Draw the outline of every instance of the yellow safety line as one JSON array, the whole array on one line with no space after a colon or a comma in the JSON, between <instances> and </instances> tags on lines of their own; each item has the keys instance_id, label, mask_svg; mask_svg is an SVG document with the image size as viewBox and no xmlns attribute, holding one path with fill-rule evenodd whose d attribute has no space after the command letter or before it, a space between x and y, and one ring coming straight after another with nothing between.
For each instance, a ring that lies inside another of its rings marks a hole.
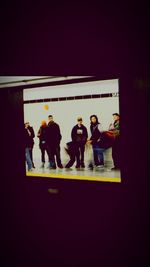
<instances>
[{"instance_id":1,"label":"yellow safety line","mask_svg":"<svg viewBox=\"0 0 150 267\"><path fill-rule=\"evenodd\" d=\"M69 174L70 175L62 174L57 174L59 173L55 174L49 173L50 174L46 173L41 173L27 172L27 174L25 175L30 176L38 177L55 178L66 179L81 180L96 181L111 182L115 182L119 183L121 182L121 178L117 177L104 177L88 176L71 175Z\"/></svg>"}]
</instances>

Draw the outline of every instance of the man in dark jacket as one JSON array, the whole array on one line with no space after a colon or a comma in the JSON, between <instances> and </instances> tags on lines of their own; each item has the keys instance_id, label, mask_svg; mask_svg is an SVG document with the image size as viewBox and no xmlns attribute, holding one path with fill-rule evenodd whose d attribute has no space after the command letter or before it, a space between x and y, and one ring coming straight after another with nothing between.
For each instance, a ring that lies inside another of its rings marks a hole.
<instances>
[{"instance_id":1,"label":"man in dark jacket","mask_svg":"<svg viewBox=\"0 0 150 267\"><path fill-rule=\"evenodd\" d=\"M53 117L52 115L49 115L48 118L49 121L47 127L47 142L49 158L50 168L52 169L56 169L56 164L57 161L57 165L59 168L63 168L63 166L61 162L60 151L60 142L62 137L60 131L59 125L58 124L54 122ZM55 155L56 157L56 161L55 163Z\"/></svg>"},{"instance_id":2,"label":"man in dark jacket","mask_svg":"<svg viewBox=\"0 0 150 267\"><path fill-rule=\"evenodd\" d=\"M76 157L76 168L80 168L80 167L84 168L85 167L84 160L84 156L85 146L87 139L88 136L87 129L82 123L83 123L81 116L77 118L77 123L73 128L71 134L72 141L73 141L75 145Z\"/></svg>"},{"instance_id":3,"label":"man in dark jacket","mask_svg":"<svg viewBox=\"0 0 150 267\"><path fill-rule=\"evenodd\" d=\"M27 130L29 141L29 146L30 150L29 148L30 157L32 162L33 168L35 168L33 160L33 153L34 139L35 135L33 127L30 126L29 122L27 122L26 121L25 126Z\"/></svg>"}]
</instances>

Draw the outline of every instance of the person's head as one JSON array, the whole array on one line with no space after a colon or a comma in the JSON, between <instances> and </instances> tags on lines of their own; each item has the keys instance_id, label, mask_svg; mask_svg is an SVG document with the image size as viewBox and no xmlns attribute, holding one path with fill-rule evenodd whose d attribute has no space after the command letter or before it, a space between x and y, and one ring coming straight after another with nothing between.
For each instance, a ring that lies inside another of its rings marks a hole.
<instances>
[{"instance_id":1,"label":"person's head","mask_svg":"<svg viewBox=\"0 0 150 267\"><path fill-rule=\"evenodd\" d=\"M30 126L29 122L25 122L24 126L25 124L25 128L28 128Z\"/></svg>"},{"instance_id":2,"label":"person's head","mask_svg":"<svg viewBox=\"0 0 150 267\"><path fill-rule=\"evenodd\" d=\"M82 125L83 122L82 117L78 117L77 120L78 125Z\"/></svg>"},{"instance_id":3,"label":"person's head","mask_svg":"<svg viewBox=\"0 0 150 267\"><path fill-rule=\"evenodd\" d=\"M118 113L114 113L112 114L113 116L114 121L118 121L120 119L120 115Z\"/></svg>"},{"instance_id":4,"label":"person's head","mask_svg":"<svg viewBox=\"0 0 150 267\"><path fill-rule=\"evenodd\" d=\"M95 115L91 115L90 118L91 124L98 124L99 122L98 121L98 117Z\"/></svg>"},{"instance_id":5,"label":"person's head","mask_svg":"<svg viewBox=\"0 0 150 267\"><path fill-rule=\"evenodd\" d=\"M53 122L53 117L54 116L50 115L48 117L49 122Z\"/></svg>"},{"instance_id":6,"label":"person's head","mask_svg":"<svg viewBox=\"0 0 150 267\"><path fill-rule=\"evenodd\" d=\"M41 126L44 127L48 126L47 125L46 121L44 120L41 121Z\"/></svg>"}]
</instances>

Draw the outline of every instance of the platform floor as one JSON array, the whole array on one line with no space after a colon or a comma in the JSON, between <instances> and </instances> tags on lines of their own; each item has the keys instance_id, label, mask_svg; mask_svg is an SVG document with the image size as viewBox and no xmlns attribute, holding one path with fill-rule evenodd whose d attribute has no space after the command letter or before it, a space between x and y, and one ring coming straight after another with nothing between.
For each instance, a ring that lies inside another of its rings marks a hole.
<instances>
[{"instance_id":1,"label":"platform floor","mask_svg":"<svg viewBox=\"0 0 150 267\"><path fill-rule=\"evenodd\" d=\"M27 176L42 177L53 178L68 179L81 180L100 181L111 182L121 182L121 175L120 170L111 170L112 166L106 166L103 168L102 169L98 168L94 168L93 170L89 170L89 169L86 165L85 168L76 169L74 164L71 169L62 168L64 169L57 168L56 170L50 169L48 167L48 163L45 163L45 167L43 168L39 167L41 166L41 164L40 160L36 159L35 162L35 170L34 168L32 172L26 172L27 174Z\"/></svg>"}]
</instances>

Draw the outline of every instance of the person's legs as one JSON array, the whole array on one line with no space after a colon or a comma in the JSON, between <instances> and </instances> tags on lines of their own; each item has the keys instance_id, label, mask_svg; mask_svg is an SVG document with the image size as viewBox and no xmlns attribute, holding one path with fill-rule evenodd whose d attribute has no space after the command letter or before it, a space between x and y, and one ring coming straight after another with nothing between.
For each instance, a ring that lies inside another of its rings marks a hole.
<instances>
[{"instance_id":1,"label":"person's legs","mask_svg":"<svg viewBox=\"0 0 150 267\"><path fill-rule=\"evenodd\" d=\"M75 152L76 164L76 168L79 168L81 163L80 160L80 149L79 151L80 147L79 149L79 144L76 143L75 146Z\"/></svg>"},{"instance_id":2,"label":"person's legs","mask_svg":"<svg viewBox=\"0 0 150 267\"><path fill-rule=\"evenodd\" d=\"M85 167L84 160L84 156L85 146L86 145L82 144L81 143L80 148L81 162L81 167Z\"/></svg>"},{"instance_id":3,"label":"person's legs","mask_svg":"<svg viewBox=\"0 0 150 267\"><path fill-rule=\"evenodd\" d=\"M49 164L49 167L52 168L56 168L56 166L54 154L54 148L51 146L49 146L48 149Z\"/></svg>"},{"instance_id":4,"label":"person's legs","mask_svg":"<svg viewBox=\"0 0 150 267\"><path fill-rule=\"evenodd\" d=\"M104 148L99 148L99 145L95 144L94 146L93 144L93 152L94 158L94 162L96 166L103 165L104 165L104 158L103 151L104 153Z\"/></svg>"},{"instance_id":5,"label":"person's legs","mask_svg":"<svg viewBox=\"0 0 150 267\"><path fill-rule=\"evenodd\" d=\"M74 156L70 156L70 160L69 161L65 166L65 168L69 168L72 167L73 163L74 165L75 160L75 156L73 155Z\"/></svg>"},{"instance_id":6,"label":"person's legs","mask_svg":"<svg viewBox=\"0 0 150 267\"><path fill-rule=\"evenodd\" d=\"M63 166L61 162L60 151L60 146L58 145L57 147L56 145L55 152L57 164L58 167L60 168L64 167Z\"/></svg>"},{"instance_id":7,"label":"person's legs","mask_svg":"<svg viewBox=\"0 0 150 267\"><path fill-rule=\"evenodd\" d=\"M44 167L45 161L45 148L41 146L41 160L42 164L41 167Z\"/></svg>"},{"instance_id":8,"label":"person's legs","mask_svg":"<svg viewBox=\"0 0 150 267\"><path fill-rule=\"evenodd\" d=\"M92 147L93 149L94 163L97 167L99 164L100 164L98 156L98 149L97 145L93 145Z\"/></svg>"},{"instance_id":9,"label":"person's legs","mask_svg":"<svg viewBox=\"0 0 150 267\"><path fill-rule=\"evenodd\" d=\"M68 142L67 144L68 148L66 149L68 156L69 154L70 159L66 165L65 164L65 168L69 168L72 167L73 163L74 165L75 159L75 147L73 142Z\"/></svg>"},{"instance_id":10,"label":"person's legs","mask_svg":"<svg viewBox=\"0 0 150 267\"><path fill-rule=\"evenodd\" d=\"M33 147L34 146L30 147L29 151L30 155L30 158L32 162L33 168L35 168L33 160Z\"/></svg>"},{"instance_id":11,"label":"person's legs","mask_svg":"<svg viewBox=\"0 0 150 267\"><path fill-rule=\"evenodd\" d=\"M33 167L32 162L30 156L29 148L26 148L25 151L25 155L28 168L28 171L32 170Z\"/></svg>"},{"instance_id":12,"label":"person's legs","mask_svg":"<svg viewBox=\"0 0 150 267\"><path fill-rule=\"evenodd\" d=\"M41 162L44 163L45 163L45 148L44 144L42 144L40 145L41 155Z\"/></svg>"},{"instance_id":13,"label":"person's legs","mask_svg":"<svg viewBox=\"0 0 150 267\"><path fill-rule=\"evenodd\" d=\"M98 157L100 164L98 165L104 165L104 157L103 153L105 149L103 148L98 148L97 151Z\"/></svg>"},{"instance_id":14,"label":"person's legs","mask_svg":"<svg viewBox=\"0 0 150 267\"><path fill-rule=\"evenodd\" d=\"M33 161L32 148L29 149L30 157L31 161Z\"/></svg>"}]
</instances>

